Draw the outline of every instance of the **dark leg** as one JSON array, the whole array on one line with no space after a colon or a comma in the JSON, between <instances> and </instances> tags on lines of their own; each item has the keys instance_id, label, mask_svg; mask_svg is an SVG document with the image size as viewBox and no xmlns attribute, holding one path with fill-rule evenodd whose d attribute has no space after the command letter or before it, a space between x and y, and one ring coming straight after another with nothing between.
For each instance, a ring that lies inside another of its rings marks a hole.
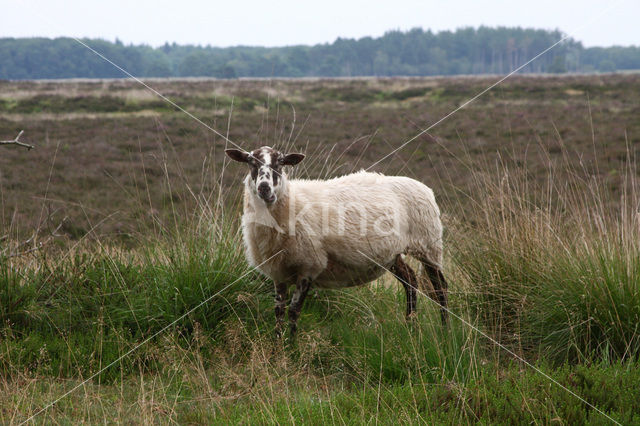
<instances>
[{"instance_id":1,"label":"dark leg","mask_svg":"<svg viewBox=\"0 0 640 426\"><path fill-rule=\"evenodd\" d=\"M277 283L275 286L276 295L275 296L275 307L276 327L275 332L277 338L281 338L284 324L284 319L285 311L287 300L287 293L288 287L286 283Z\"/></svg>"},{"instance_id":2,"label":"dark leg","mask_svg":"<svg viewBox=\"0 0 640 426\"><path fill-rule=\"evenodd\" d=\"M402 284L405 290L407 306L406 312L407 321L416 315L417 286L418 282L415 273L408 264L403 261L401 255L398 255L394 264L391 268L391 271Z\"/></svg>"},{"instance_id":3,"label":"dark leg","mask_svg":"<svg viewBox=\"0 0 640 426\"><path fill-rule=\"evenodd\" d=\"M424 261L422 263L435 291L437 300L441 306L441 318L444 325L448 324L447 299L447 294L448 284L443 275L441 270L437 267L428 262Z\"/></svg>"},{"instance_id":4,"label":"dark leg","mask_svg":"<svg viewBox=\"0 0 640 426\"><path fill-rule=\"evenodd\" d=\"M288 312L290 325L290 334L293 339L297 330L297 321L305 298L310 288L311 284L311 280L307 278L299 279L296 285L296 289L292 297Z\"/></svg>"}]
</instances>

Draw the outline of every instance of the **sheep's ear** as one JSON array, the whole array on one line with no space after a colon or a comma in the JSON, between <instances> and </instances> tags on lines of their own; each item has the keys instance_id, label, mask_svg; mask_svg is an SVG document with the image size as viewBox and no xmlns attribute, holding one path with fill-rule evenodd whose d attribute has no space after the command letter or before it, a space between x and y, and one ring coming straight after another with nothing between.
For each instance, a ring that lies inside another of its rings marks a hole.
<instances>
[{"instance_id":1,"label":"sheep's ear","mask_svg":"<svg viewBox=\"0 0 640 426\"><path fill-rule=\"evenodd\" d=\"M282 165L288 165L293 166L299 163L303 160L305 156L304 154L296 153L292 153L286 155L279 160Z\"/></svg>"},{"instance_id":2,"label":"sheep's ear","mask_svg":"<svg viewBox=\"0 0 640 426\"><path fill-rule=\"evenodd\" d=\"M249 153L246 152L238 149L229 149L225 150L226 155L230 157L234 161L247 163L248 161Z\"/></svg>"}]
</instances>

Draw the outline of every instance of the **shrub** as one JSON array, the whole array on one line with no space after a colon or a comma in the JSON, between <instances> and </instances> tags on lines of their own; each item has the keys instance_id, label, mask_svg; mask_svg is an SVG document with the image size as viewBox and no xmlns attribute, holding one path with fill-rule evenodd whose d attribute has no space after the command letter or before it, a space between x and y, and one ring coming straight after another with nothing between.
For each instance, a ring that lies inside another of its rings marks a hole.
<instances>
[{"instance_id":1,"label":"shrub","mask_svg":"<svg viewBox=\"0 0 640 426\"><path fill-rule=\"evenodd\" d=\"M616 359L637 358L640 353L640 265L637 260L640 256L640 212L633 210L639 203L631 180L635 173L622 177L624 190L620 203L607 198L597 180L576 178L572 181L559 183L551 180L539 186L527 180L526 172L509 170L505 165L500 175L492 178L477 175L477 214L465 218L453 226L458 234L450 244L457 268L467 281L465 292L469 308L496 338L517 348L534 352L560 362L599 359Z\"/></svg>"}]
</instances>

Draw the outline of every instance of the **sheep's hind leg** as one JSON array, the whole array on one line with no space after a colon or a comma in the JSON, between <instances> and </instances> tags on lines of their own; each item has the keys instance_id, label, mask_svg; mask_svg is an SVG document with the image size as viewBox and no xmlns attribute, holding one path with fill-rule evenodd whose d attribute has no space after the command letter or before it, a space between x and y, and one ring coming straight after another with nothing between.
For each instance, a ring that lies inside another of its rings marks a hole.
<instances>
[{"instance_id":1,"label":"sheep's hind leg","mask_svg":"<svg viewBox=\"0 0 640 426\"><path fill-rule=\"evenodd\" d=\"M281 338L284 324L284 319L287 300L288 287L286 283L277 283L275 286L276 295L275 293L275 308L276 326L275 333L277 338Z\"/></svg>"},{"instance_id":2,"label":"sheep's hind leg","mask_svg":"<svg viewBox=\"0 0 640 426\"><path fill-rule=\"evenodd\" d=\"M411 268L402 258L401 255L398 255L393 266L391 267L391 271L402 284L405 290L407 307L406 310L406 316L407 320L410 320L416 316L417 285L417 280L415 272Z\"/></svg>"},{"instance_id":3,"label":"sheep's hind leg","mask_svg":"<svg viewBox=\"0 0 640 426\"><path fill-rule=\"evenodd\" d=\"M422 263L435 291L437 301L441 306L441 320L444 325L448 325L447 294L448 284L443 275L441 269L426 261L422 261Z\"/></svg>"},{"instance_id":4,"label":"sheep's hind leg","mask_svg":"<svg viewBox=\"0 0 640 426\"><path fill-rule=\"evenodd\" d=\"M304 300L310 288L311 284L311 280L308 278L302 278L297 281L296 285L296 289L292 297L291 302L288 313L289 317L290 329L290 334L292 338L295 336L297 329L297 323Z\"/></svg>"}]
</instances>

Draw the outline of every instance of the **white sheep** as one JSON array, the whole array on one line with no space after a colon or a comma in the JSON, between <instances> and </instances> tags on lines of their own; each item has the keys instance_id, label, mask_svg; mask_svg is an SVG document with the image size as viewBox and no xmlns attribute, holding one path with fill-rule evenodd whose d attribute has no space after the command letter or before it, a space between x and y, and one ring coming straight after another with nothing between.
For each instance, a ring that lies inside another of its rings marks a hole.
<instances>
[{"instance_id":1,"label":"white sheep","mask_svg":"<svg viewBox=\"0 0 640 426\"><path fill-rule=\"evenodd\" d=\"M282 170L283 166L298 164L304 158L303 154L283 154L269 147L262 147L250 153L235 148L224 151L232 160L249 164L250 174L245 178L244 209L242 224L246 253L249 263L260 270L274 281L276 292L276 334L281 335L284 319L288 287L295 284L296 288L289 307L290 333L295 335L297 320L307 292L312 285L321 288L338 288L364 284L379 278L388 268L401 281L406 292L408 318L415 316L417 280L415 273L404 261L402 255L407 254L416 258L422 263L435 291L432 298L441 304L442 323L447 323L447 283L442 273L442 227L439 210L432 189L409 177L389 176L364 171L328 180L288 180Z\"/></svg>"}]
</instances>

